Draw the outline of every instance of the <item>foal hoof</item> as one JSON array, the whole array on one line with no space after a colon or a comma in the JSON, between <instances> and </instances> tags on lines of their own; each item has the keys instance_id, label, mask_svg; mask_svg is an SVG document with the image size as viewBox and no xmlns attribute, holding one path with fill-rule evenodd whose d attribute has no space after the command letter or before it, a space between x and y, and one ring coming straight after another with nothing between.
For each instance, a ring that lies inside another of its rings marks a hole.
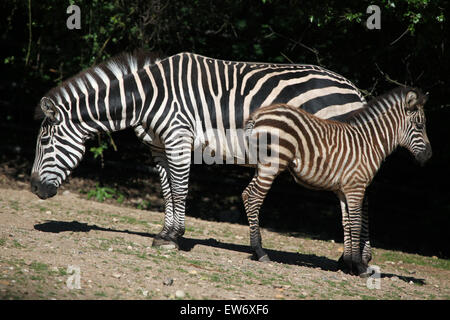
<instances>
[{"instance_id":1,"label":"foal hoof","mask_svg":"<svg viewBox=\"0 0 450 320\"><path fill-rule=\"evenodd\" d=\"M153 247L159 248L167 250L178 249L179 247L177 242L173 240L159 237L155 237L153 241L152 246Z\"/></svg>"},{"instance_id":2,"label":"foal hoof","mask_svg":"<svg viewBox=\"0 0 450 320\"><path fill-rule=\"evenodd\" d=\"M260 262L269 262L271 261L267 254L266 254L262 256L257 260Z\"/></svg>"},{"instance_id":3,"label":"foal hoof","mask_svg":"<svg viewBox=\"0 0 450 320\"><path fill-rule=\"evenodd\" d=\"M366 271L360 274L359 275L360 278L368 278L374 273L370 271Z\"/></svg>"},{"instance_id":4,"label":"foal hoof","mask_svg":"<svg viewBox=\"0 0 450 320\"><path fill-rule=\"evenodd\" d=\"M338 269L342 270L345 273L352 275L358 276L362 278L366 278L371 276L373 274L373 270L370 269L367 264L350 261L345 262L342 255L339 260L337 262Z\"/></svg>"}]
</instances>

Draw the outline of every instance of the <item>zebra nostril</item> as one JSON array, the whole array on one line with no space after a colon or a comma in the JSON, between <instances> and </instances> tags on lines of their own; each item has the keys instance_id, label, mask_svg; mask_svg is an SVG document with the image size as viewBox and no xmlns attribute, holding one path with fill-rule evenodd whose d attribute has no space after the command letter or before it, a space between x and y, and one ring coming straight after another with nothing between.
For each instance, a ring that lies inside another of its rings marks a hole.
<instances>
[{"instance_id":1,"label":"zebra nostril","mask_svg":"<svg viewBox=\"0 0 450 320\"><path fill-rule=\"evenodd\" d=\"M38 191L39 187L39 183L40 179L34 174L32 174L31 179L31 191L36 194Z\"/></svg>"},{"instance_id":2,"label":"zebra nostril","mask_svg":"<svg viewBox=\"0 0 450 320\"><path fill-rule=\"evenodd\" d=\"M34 193L37 193L38 189L38 186L36 184L32 183L31 187L31 191Z\"/></svg>"}]
</instances>

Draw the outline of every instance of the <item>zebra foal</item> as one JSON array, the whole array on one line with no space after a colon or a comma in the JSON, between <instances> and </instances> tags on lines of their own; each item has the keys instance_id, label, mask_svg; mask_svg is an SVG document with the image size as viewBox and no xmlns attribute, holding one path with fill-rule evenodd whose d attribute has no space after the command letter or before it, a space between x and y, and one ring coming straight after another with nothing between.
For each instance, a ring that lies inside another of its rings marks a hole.
<instances>
[{"instance_id":1,"label":"zebra foal","mask_svg":"<svg viewBox=\"0 0 450 320\"><path fill-rule=\"evenodd\" d=\"M274 143L268 142L266 146L270 151L265 159L258 159L255 176L244 191L242 196L250 227L250 243L260 261L270 260L262 248L258 216L260 207L276 176L287 168L298 184L314 189L334 191L340 200L344 235L344 245L343 262L350 273L368 277L367 269L371 256L368 227L365 191L385 158L399 146L407 148L422 165L431 157L431 146L426 133L424 107L428 97L416 89L400 87L371 101L363 108L354 112L341 122L321 119L300 109L284 104L279 104L260 108L250 115L246 123L246 131L248 139L256 139L263 134L270 134L276 138Z\"/></svg>"}]
</instances>

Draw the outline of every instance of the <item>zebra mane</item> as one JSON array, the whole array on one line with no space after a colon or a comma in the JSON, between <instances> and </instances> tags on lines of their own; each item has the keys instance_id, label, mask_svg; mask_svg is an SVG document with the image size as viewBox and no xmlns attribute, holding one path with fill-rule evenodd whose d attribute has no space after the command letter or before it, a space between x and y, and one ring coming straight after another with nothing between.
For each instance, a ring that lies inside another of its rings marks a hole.
<instances>
[{"instance_id":1,"label":"zebra mane","mask_svg":"<svg viewBox=\"0 0 450 320\"><path fill-rule=\"evenodd\" d=\"M61 84L49 90L45 95L56 103L61 102L62 98L67 97L69 93L75 89L80 96L85 91L95 86L101 89L106 85L101 79L106 77L111 81L118 79L137 71L147 66L154 65L164 57L159 53L145 51L144 49L138 49L131 52L123 52L101 63L84 70L62 82ZM41 109L40 104L35 107L34 119L41 120L45 117Z\"/></svg>"},{"instance_id":2,"label":"zebra mane","mask_svg":"<svg viewBox=\"0 0 450 320\"><path fill-rule=\"evenodd\" d=\"M420 89L406 86L400 86L388 92L374 98L368 102L361 108L353 111L345 115L345 117L338 119L341 122L350 122L362 114L369 114L369 110L374 109L379 112L384 113L390 109L394 105L391 103L386 103L386 101L398 101L404 98L407 92L412 91L416 92L418 101L423 101L425 98L425 96ZM370 115L369 118L373 118Z\"/></svg>"}]
</instances>

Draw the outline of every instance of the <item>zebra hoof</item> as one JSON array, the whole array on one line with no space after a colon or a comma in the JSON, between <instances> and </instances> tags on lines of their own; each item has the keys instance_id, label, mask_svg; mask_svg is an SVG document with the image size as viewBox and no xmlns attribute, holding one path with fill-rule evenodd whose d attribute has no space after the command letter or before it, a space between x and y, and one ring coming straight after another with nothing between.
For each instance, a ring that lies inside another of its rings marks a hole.
<instances>
[{"instance_id":1,"label":"zebra hoof","mask_svg":"<svg viewBox=\"0 0 450 320\"><path fill-rule=\"evenodd\" d=\"M266 254L262 256L257 260L260 262L269 262L271 261L267 254Z\"/></svg>"},{"instance_id":2,"label":"zebra hoof","mask_svg":"<svg viewBox=\"0 0 450 320\"><path fill-rule=\"evenodd\" d=\"M373 270L368 267L368 266L364 264L360 264L359 266L358 264L356 268L357 272L357 276L358 274L360 278L367 278L371 276L374 272Z\"/></svg>"},{"instance_id":3,"label":"zebra hoof","mask_svg":"<svg viewBox=\"0 0 450 320\"><path fill-rule=\"evenodd\" d=\"M366 278L370 277L373 273L373 272L367 270L367 271L364 272L360 274L359 275L360 278Z\"/></svg>"},{"instance_id":4,"label":"zebra hoof","mask_svg":"<svg viewBox=\"0 0 450 320\"><path fill-rule=\"evenodd\" d=\"M165 239L160 237L155 237L153 241L152 246L153 247L159 248L167 250L177 249L179 248L178 243L172 240Z\"/></svg>"},{"instance_id":5,"label":"zebra hoof","mask_svg":"<svg viewBox=\"0 0 450 320\"><path fill-rule=\"evenodd\" d=\"M345 273L351 273L351 266L349 269L349 266L344 262L343 255L342 255L337 262L337 268Z\"/></svg>"}]
</instances>

